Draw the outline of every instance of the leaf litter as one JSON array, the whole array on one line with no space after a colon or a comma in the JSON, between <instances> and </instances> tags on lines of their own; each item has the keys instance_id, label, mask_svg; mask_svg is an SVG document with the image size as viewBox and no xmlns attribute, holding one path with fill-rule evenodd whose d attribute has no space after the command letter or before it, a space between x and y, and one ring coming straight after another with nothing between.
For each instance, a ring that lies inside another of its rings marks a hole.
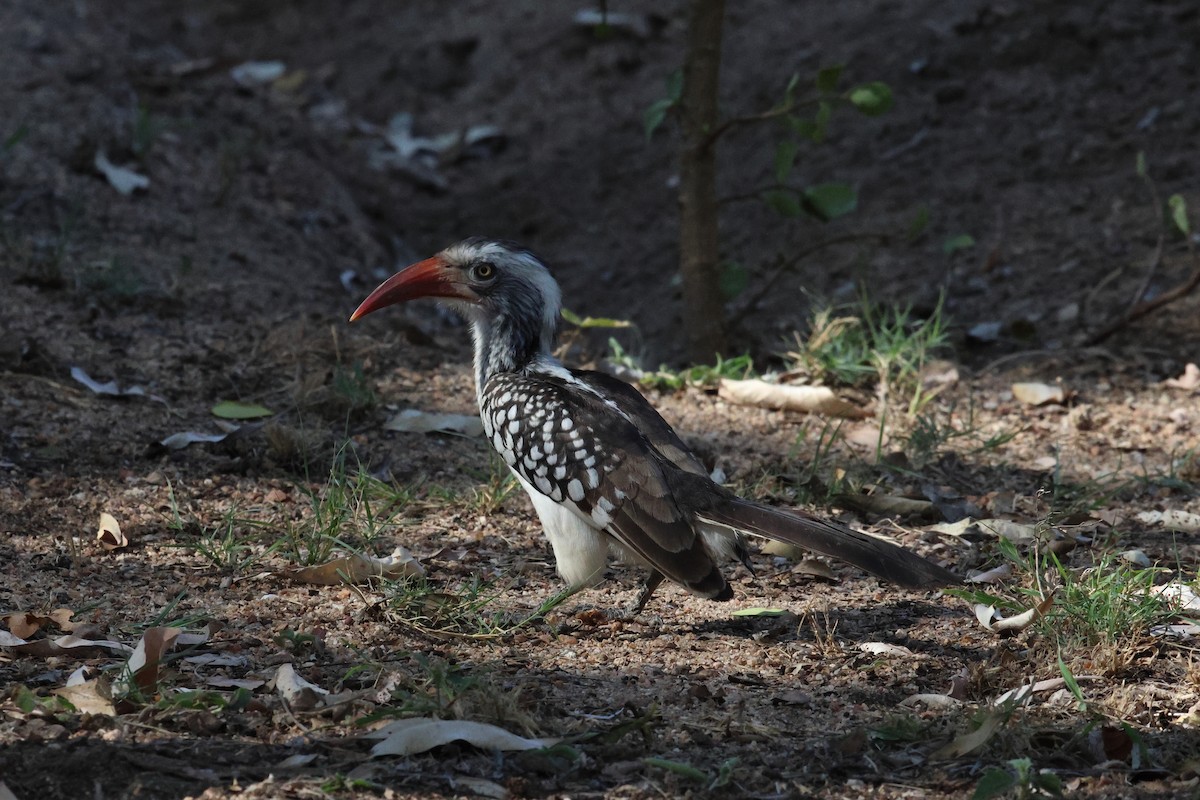
<instances>
[{"instance_id":1,"label":"leaf litter","mask_svg":"<svg viewBox=\"0 0 1200 800\"><path fill-rule=\"evenodd\" d=\"M328 465L307 452L289 453L291 469L255 444L141 454L143 422L123 402L64 409L43 388L20 377L6 384L6 432L14 434L0 462L7 607L35 614L65 604L76 607L95 632L80 637L135 645L137 636L127 631L171 624L173 614L206 614L232 622L235 633L197 654L230 657L205 667L184 659L159 664L163 695L136 715L101 719L39 709L21 712L6 699L3 750L22 754L29 768L0 767L14 788L41 770L49 780L65 757L97 766L63 796L119 793L111 781L143 780L146 790L191 775L184 793L216 796L467 792L449 782L471 772L511 786L516 797L602 793L641 798L702 791L702 786L667 767L646 768L646 757L708 777L728 758L740 757L728 790L747 793L953 797L969 794L981 768L1027 755L1073 775L1079 796L1139 790L1184 793L1191 778L1178 746L1188 743L1187 710L1196 706L1183 650L1143 638L1136 665L1092 692L1111 696L1104 713L1123 715L1149 744L1151 756L1175 770L1172 780L1146 787L1124 785L1139 777L1115 765L1101 769L1068 747L1019 749L1049 734L1065 738L1092 723L1064 708L1025 707L1009 723L1016 736L995 736L954 763L913 767L912 756L970 729L960 711L920 711L918 742L876 740L866 752L829 747L850 730L894 714L894 689L937 690L969 665L964 698L984 699L1017 684L1038 654L1035 629L1002 641L942 597L899 592L846 570L833 588L768 559L755 559L757 578L737 570L733 581L739 607L794 609L807 623L755 639L771 619L729 620L729 605L705 604L664 586L646 614L636 619L613 619L603 611L624 607L637 589L637 573L615 565L603 585L566 600L545 621L487 643L429 639L380 619L384 598L373 590L287 583L274 568L268 577L238 574L210 565L193 548L224 518L275 524L284 515L312 512L291 504L264 510L280 483L316 483ZM60 198L81 197L79 231L103 231L102 248L128 249L166 277L181 255L202 265L221 287L217 303L207 290L181 292L188 302L160 316L151 297L134 297L115 314L106 300L82 311L79 294L70 290L39 293L37 304L12 303L13 329L68 344L80 338L98 359L147 358L177 372L184 391L172 389L186 420L207 419L210 399L244 389L274 404L288 396L305 365L260 358L255 318L263 309L251 272L272 279L271 301L292 299L291 286L325 286L344 267L387 262L371 241L379 238L378 212L364 225L350 184L374 185L371 208L407 207L402 181L380 183L344 153L358 158L351 119L362 110L331 93L337 85L397 69L387 48L360 47L358 60L384 53L371 65L330 57L321 67L320 90L301 114L280 107L273 91L227 91L231 81L218 74L220 92L212 93L197 70L216 70L239 43L237 20L221 26L218 36L200 13L187 17L192 44L222 56L181 62L171 41L165 66L137 73L138 99L203 104L195 135L162 137L152 151L153 194L136 197L142 218L110 226L91 201L114 189L96 178L86 156L79 174L45 150ZM1084 426L1055 405L1031 407L1005 395L1027 370L997 370L971 377L929 407L941 411L944 400L977 401L976 425L1021 430L1010 443L988 450L943 447L930 465L976 497L1004 489L1031 500L1018 510L986 512L1043 531L1063 510L1055 504L1095 465L1131 471L1144 482L1138 490L1100 504L1124 520L1096 538L1105 553L1141 548L1155 563L1184 567L1180 582L1195 574L1185 535L1177 548L1163 523L1143 523L1135 514L1149 508L1196 513L1195 497L1158 479L1169 470L1167 452L1195 446L1182 387L1167 386L1173 406L1163 407L1161 379L1186 375L1177 364L1138 360L1135 373L1123 364L1089 361L1066 384L1086 393L1098 413ZM372 470L385 463L405 488L414 487L412 528L404 539L423 553L425 540L462 556L429 560L430 573L448 595L472 580L513 579L486 610L505 614L530 613L559 588L532 511L521 501L484 513L466 498L489 468L485 449L448 437L394 437L379 432L385 411L306 421L331 441L347 430ZM506 727L504 714L481 702L472 707L470 683L494 680L489 699L511 688L552 734L607 733L614 739L576 745L580 759L543 773L509 758L453 745L433 754L396 758L375 776L384 789L322 789L354 742L356 712L340 723L331 715L315 730L258 687L248 708L231 691L205 692L214 671L233 682L268 678L282 659L315 684L370 686L377 675L388 705L371 711L426 714L399 709L407 703L425 704L432 717L460 714ZM825 477L821 462L847 467L856 460L838 447L814 454L812 428L803 436L799 417L724 402L697 390L656 395L653 401L704 454L719 453L737 485L760 491L769 502L827 508L823 494L799 497L793 466L816 462L813 473ZM469 353L451 356L378 335L356 354L368 378L402 402L445 402L461 409L470 397ZM477 97L490 77L511 82L512 56L469 27L451 37L419 24L404 28L412 33L414 51L431 69L442 100ZM541 18L497 9L539 43L577 36L564 51L604 82L606 72L628 83L623 42L581 42L579 34L564 34L569 15L547 29ZM963 569L986 567L998 540L978 527L952 539L929 531L902 531L905 544ZM97 651L38 678L33 657L4 650L0 660L6 685L25 683L44 694L77 664L100 665L112 672L129 656L123 651ZM228 195L172 216L175 188L189 175L219 170L231 179ZM1145 233L1127 213L1085 204L1044 233L1110 225L1135 243ZM280 145L276 128L309 145L305 114L331 102L350 123L333 138L311 142L321 157ZM1064 240L1032 237L1023 215L1039 216L1036 205L1007 196L1003 233L1008 256L1027 248L1029 240L1058 249ZM434 158L443 184L476 193L495 189L495 175L473 175L457 144ZM135 557L120 550L108 557L87 532L103 508L139 534ZM72 92L90 92L94 83L107 97L128 97L127 69L113 69L103 48L89 54L104 66L89 80L68 82ZM633 295L604 286L584 312L603 313L654 285L652 270L626 270L622 282ZM548 224L546 216L531 212L530 226L549 248L576 248L591 234L587 226ZM977 24L948 26L930 55L954 57L943 48L971 48L980 41ZM936 658L864 658L854 645L864 641L894 641ZM295 752L273 742L300 741L318 777L267 775ZM1046 35L1027 14L989 19L986 35ZM228 236L201 228L181 249L156 231L186 231L199 219L229 214ZM54 238L57 221L42 229L30 217L37 203L6 206L15 230ZM286 307L288 316L324 315L341 323L340 302L323 295L310 304L307 299ZM993 344L967 343L989 362L1021 338L1015 326L997 326ZM502 91L487 119L512 130L523 154L531 128L513 121ZM663 226L627 226L631 252L656 252ZM220 695L224 709L169 708L177 690L197 690L186 703ZM430 196L435 224L427 236L452 236L454 215L437 211L450 198ZM48 14L47 30L71 31L71 13L55 18L57 4L26 4L39 14ZM129 110L105 108L82 129L109 130ZM638 48L642 74L666 74L655 53L669 47ZM884 482L895 496L921 496L899 469ZM261 527L235 529L253 548L274 546ZM1113 307L1123 307L1139 278L1115 281ZM454 59L487 56L489 68L457 74ZM1142 340L1161 347L1169 328L1149 319ZM453 120L453 109L417 92L417 108L441 109L439 120ZM99 240L88 234L67 245L68 262ZM509 50L525 59L556 54L556 46ZM259 176L259 147L276 186L263 192ZM554 181L538 182L551 208L561 204ZM297 248L273 226L304 226ZM926 272L904 278L896 290L930 284ZM32 98L59 91L59 84L30 83ZM1023 261L1041 269L1038 257L1003 259L1019 276ZM228 143L221 153L197 149L192 140ZM148 15L140 24L175 25L170 15ZM105 21L94 15L86 21L103 42ZM774 703L803 687L806 703ZM898 425L889 447L905 447L907 431ZM236 745L241 760L222 760L222 745ZM1088 547L1072 555L1071 568L1088 564ZM93 742L115 758L86 758ZM162 748L172 759L145 758L147 748ZM105 448L82 442L80 435L104 436ZM139 82L173 74L172 82L145 87ZM60 735L33 725L59 719ZM501 178L526 163L497 164ZM68 61L77 38L59 39ZM1109 18L1096 16L1099 47ZM29 636L59 636L49 623ZM277 548L265 556L278 568L284 561ZM1052 324L1053 313L1038 320L1038 335ZM554 147L553 126L536 135ZM1102 163L1103 172L1128 176L1115 164ZM171 504L177 501L182 519L176 530ZM577 136L579 126L561 126L564 136ZM36 737L65 738L52 748ZM1038 465L1038 476L1011 465ZM954 255L966 265L973 255L965 250ZM1098 295L1086 311L1111 301ZM986 283L990 277L971 273L967 280ZM556 100L569 101L571 92L557 91Z\"/></svg>"}]
</instances>

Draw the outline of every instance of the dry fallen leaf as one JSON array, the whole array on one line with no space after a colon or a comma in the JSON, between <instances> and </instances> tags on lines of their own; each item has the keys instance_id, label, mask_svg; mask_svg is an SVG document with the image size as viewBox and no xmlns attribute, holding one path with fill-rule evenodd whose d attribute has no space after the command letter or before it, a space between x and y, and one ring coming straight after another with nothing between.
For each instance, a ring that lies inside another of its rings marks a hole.
<instances>
[{"instance_id":1,"label":"dry fallen leaf","mask_svg":"<svg viewBox=\"0 0 1200 800\"><path fill-rule=\"evenodd\" d=\"M410 755L424 752L453 741L463 741L485 750L517 751L544 748L556 743L557 739L527 739L490 724L464 720L442 720L427 718L414 718L397 720L371 733L368 737L382 740L371 749L372 757L388 755Z\"/></svg>"},{"instance_id":2,"label":"dry fallen leaf","mask_svg":"<svg viewBox=\"0 0 1200 800\"><path fill-rule=\"evenodd\" d=\"M330 692L305 680L297 674L291 664L286 663L279 666L271 683L273 687L294 711L308 711L324 705Z\"/></svg>"},{"instance_id":3,"label":"dry fallen leaf","mask_svg":"<svg viewBox=\"0 0 1200 800\"><path fill-rule=\"evenodd\" d=\"M424 433L436 432L457 434L473 437L483 435L483 425L478 415L470 415L427 412L410 408L402 411L388 420L384 425L385 430Z\"/></svg>"},{"instance_id":4,"label":"dry fallen leaf","mask_svg":"<svg viewBox=\"0 0 1200 800\"><path fill-rule=\"evenodd\" d=\"M1135 518L1147 525L1156 525L1161 524L1165 529L1182 532L1195 532L1200 531L1200 514L1193 513L1177 509L1170 509L1165 511L1146 511L1138 513Z\"/></svg>"},{"instance_id":5,"label":"dry fallen leaf","mask_svg":"<svg viewBox=\"0 0 1200 800\"><path fill-rule=\"evenodd\" d=\"M95 394L118 397L145 397L156 402L165 404L166 400L160 396L149 393L140 386L133 386L121 388L115 380L104 383L99 382L92 378L80 367L71 367L70 374L72 378L86 387Z\"/></svg>"},{"instance_id":6,"label":"dry fallen leaf","mask_svg":"<svg viewBox=\"0 0 1200 800\"><path fill-rule=\"evenodd\" d=\"M59 608L45 615L29 612L19 612L0 616L0 620L6 624L13 635L21 639L27 639L47 624L52 624L67 633L72 632L76 626L70 620L74 613L69 609Z\"/></svg>"},{"instance_id":7,"label":"dry fallen leaf","mask_svg":"<svg viewBox=\"0 0 1200 800\"><path fill-rule=\"evenodd\" d=\"M96 538L101 547L107 551L122 548L128 545L128 541L116 519L107 512L101 512L99 526Z\"/></svg>"},{"instance_id":8,"label":"dry fallen leaf","mask_svg":"<svg viewBox=\"0 0 1200 800\"><path fill-rule=\"evenodd\" d=\"M832 390L824 386L809 386L774 384L755 379L745 380L721 379L718 391L719 397L732 403L779 410L823 414L831 416L857 419L872 416L870 412L836 396Z\"/></svg>"},{"instance_id":9,"label":"dry fallen leaf","mask_svg":"<svg viewBox=\"0 0 1200 800\"><path fill-rule=\"evenodd\" d=\"M982 604L976 604L974 608L977 619L987 630L995 632L1018 632L1026 629L1037 620L1041 618L1053 604L1055 596L1053 592L1035 606L1015 616L1006 618L1001 617L994 606Z\"/></svg>"},{"instance_id":10,"label":"dry fallen leaf","mask_svg":"<svg viewBox=\"0 0 1200 800\"><path fill-rule=\"evenodd\" d=\"M1139 549L1130 549L1119 554L1120 558L1125 561L1141 568L1149 568L1152 562L1145 552Z\"/></svg>"},{"instance_id":11,"label":"dry fallen leaf","mask_svg":"<svg viewBox=\"0 0 1200 800\"><path fill-rule=\"evenodd\" d=\"M111 652L127 654L134 650L124 643L108 640L92 640L69 634L53 639L45 639L26 641L5 631L0 631L0 646L17 653L36 657L65 656L80 658L86 658Z\"/></svg>"},{"instance_id":12,"label":"dry fallen leaf","mask_svg":"<svg viewBox=\"0 0 1200 800\"><path fill-rule=\"evenodd\" d=\"M230 433L212 434L188 431L171 434L160 441L160 445L170 450L181 450L194 443L214 443L223 441Z\"/></svg>"},{"instance_id":13,"label":"dry fallen leaf","mask_svg":"<svg viewBox=\"0 0 1200 800\"><path fill-rule=\"evenodd\" d=\"M323 564L289 570L283 573L289 578L301 582L322 585L336 585L346 583L360 583L379 578L394 580L405 577L423 576L426 570L405 547L398 546L389 556L381 558L360 554L335 559Z\"/></svg>"},{"instance_id":14,"label":"dry fallen leaf","mask_svg":"<svg viewBox=\"0 0 1200 800\"><path fill-rule=\"evenodd\" d=\"M1167 387L1182 389L1188 391L1194 391L1200 388L1200 368L1194 363L1188 363L1182 375L1178 378L1167 379L1164 383Z\"/></svg>"},{"instance_id":15,"label":"dry fallen leaf","mask_svg":"<svg viewBox=\"0 0 1200 800\"><path fill-rule=\"evenodd\" d=\"M968 583L995 583L1000 582L1010 577L1012 573L1011 564L1004 563L989 570L969 576L964 581Z\"/></svg>"},{"instance_id":16,"label":"dry fallen leaf","mask_svg":"<svg viewBox=\"0 0 1200 800\"><path fill-rule=\"evenodd\" d=\"M54 694L70 702L78 712L112 716L116 714L116 710L112 701L110 691L103 678L96 678L79 683L69 684L61 688L54 690Z\"/></svg>"},{"instance_id":17,"label":"dry fallen leaf","mask_svg":"<svg viewBox=\"0 0 1200 800\"><path fill-rule=\"evenodd\" d=\"M230 71L230 75L235 82L244 87L250 88L271 83L282 77L286 70L286 65L280 61L248 61L233 67Z\"/></svg>"},{"instance_id":18,"label":"dry fallen leaf","mask_svg":"<svg viewBox=\"0 0 1200 800\"><path fill-rule=\"evenodd\" d=\"M1057 677L1026 684L1006 691L992 701L993 706L1000 706L1011 701L1016 704L1021 704L1034 694L1058 690L1067 686L1065 678ZM1094 680L1097 676L1087 675L1076 675L1074 680L1078 683Z\"/></svg>"},{"instance_id":19,"label":"dry fallen leaf","mask_svg":"<svg viewBox=\"0 0 1200 800\"><path fill-rule=\"evenodd\" d=\"M1018 544L1028 543L1036 538L1037 530L1036 526L998 518L976 520L968 517L953 523L940 523L926 528L931 531L948 535L968 538L974 536L980 539L992 536L1003 538Z\"/></svg>"},{"instance_id":20,"label":"dry fallen leaf","mask_svg":"<svg viewBox=\"0 0 1200 800\"><path fill-rule=\"evenodd\" d=\"M505 800L510 796L510 792L504 786L489 780L466 775L456 775L452 780L452 785L461 786L475 796L491 798L495 800Z\"/></svg>"},{"instance_id":21,"label":"dry fallen leaf","mask_svg":"<svg viewBox=\"0 0 1200 800\"><path fill-rule=\"evenodd\" d=\"M233 678L225 676L213 676L205 679L205 684L217 688L243 688L249 690L253 690L259 688L267 682L261 679L237 678Z\"/></svg>"},{"instance_id":22,"label":"dry fallen leaf","mask_svg":"<svg viewBox=\"0 0 1200 800\"><path fill-rule=\"evenodd\" d=\"M171 627L153 627L146 630L113 685L114 692L121 697L135 690L151 694L157 685L159 664L164 653L182 632L181 628Z\"/></svg>"},{"instance_id":23,"label":"dry fallen leaf","mask_svg":"<svg viewBox=\"0 0 1200 800\"><path fill-rule=\"evenodd\" d=\"M126 197L140 189L147 189L150 184L150 179L129 169L113 164L108 158L104 150L98 150L94 159L94 165L99 172L103 174L113 188Z\"/></svg>"},{"instance_id":24,"label":"dry fallen leaf","mask_svg":"<svg viewBox=\"0 0 1200 800\"><path fill-rule=\"evenodd\" d=\"M827 563L820 559L813 557L810 551L798 546L771 540L762 545L759 551L765 554L788 559L797 562L794 568L795 573L812 575L831 581L837 580L832 570Z\"/></svg>"},{"instance_id":25,"label":"dry fallen leaf","mask_svg":"<svg viewBox=\"0 0 1200 800\"><path fill-rule=\"evenodd\" d=\"M975 730L962 734L932 754L931 758L937 760L945 759L949 760L959 758L977 749L987 742L999 729L1007 718L1007 714L996 710L988 713Z\"/></svg>"},{"instance_id":26,"label":"dry fallen leaf","mask_svg":"<svg viewBox=\"0 0 1200 800\"><path fill-rule=\"evenodd\" d=\"M962 705L961 701L948 695L929 693L920 693L912 695L900 702L899 706L907 708L915 705L922 704L929 708L941 708L956 707Z\"/></svg>"},{"instance_id":27,"label":"dry fallen leaf","mask_svg":"<svg viewBox=\"0 0 1200 800\"><path fill-rule=\"evenodd\" d=\"M1020 401L1030 405L1037 406L1054 403L1061 404L1065 402L1065 395L1061 386L1034 382L1024 382L1022 383L1014 383L1011 388L1014 397Z\"/></svg>"},{"instance_id":28,"label":"dry fallen leaf","mask_svg":"<svg viewBox=\"0 0 1200 800\"><path fill-rule=\"evenodd\" d=\"M858 645L859 649L864 652L876 655L900 656L905 657L919 657L918 654L906 647L883 642L863 642Z\"/></svg>"},{"instance_id":29,"label":"dry fallen leaf","mask_svg":"<svg viewBox=\"0 0 1200 800\"><path fill-rule=\"evenodd\" d=\"M837 494L832 499L836 504L865 513L885 517L932 516L936 518L935 507L931 501L924 499L918 499L880 493L874 494Z\"/></svg>"},{"instance_id":30,"label":"dry fallen leaf","mask_svg":"<svg viewBox=\"0 0 1200 800\"><path fill-rule=\"evenodd\" d=\"M1200 611L1200 595L1190 585L1177 581L1172 581L1163 585L1151 588L1149 593L1157 596L1177 610Z\"/></svg>"}]
</instances>

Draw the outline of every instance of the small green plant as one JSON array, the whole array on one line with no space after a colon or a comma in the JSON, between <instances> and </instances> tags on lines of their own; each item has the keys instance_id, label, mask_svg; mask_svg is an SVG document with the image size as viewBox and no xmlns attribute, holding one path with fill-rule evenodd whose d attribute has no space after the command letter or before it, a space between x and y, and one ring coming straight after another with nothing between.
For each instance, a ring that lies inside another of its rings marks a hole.
<instances>
[{"instance_id":1,"label":"small green plant","mask_svg":"<svg viewBox=\"0 0 1200 800\"><path fill-rule=\"evenodd\" d=\"M186 592L180 592L160 610L150 618L139 623L133 623L122 628L134 634L140 635L150 628L158 627L199 628L206 624L209 618L208 614L201 612L178 614L180 603L187 597Z\"/></svg>"},{"instance_id":2,"label":"small green plant","mask_svg":"<svg viewBox=\"0 0 1200 800\"><path fill-rule=\"evenodd\" d=\"M734 757L727 759L720 764L715 772L706 771L687 763L659 757L645 757L642 762L647 766L663 770L677 775L687 780L702 784L710 791L728 786L740 761L739 757Z\"/></svg>"},{"instance_id":3,"label":"small green plant","mask_svg":"<svg viewBox=\"0 0 1200 800\"><path fill-rule=\"evenodd\" d=\"M807 337L796 333L791 348L783 354L791 369L808 373L816 382L849 386L862 386L877 382L885 395L898 394L908 398L908 413L913 416L937 393L925 391L921 383L921 373L927 362L946 347L948 338L941 299L927 318L918 318L910 307L880 306L863 294L855 307L838 311L827 307L812 313Z\"/></svg>"},{"instance_id":4,"label":"small green plant","mask_svg":"<svg viewBox=\"0 0 1200 800\"><path fill-rule=\"evenodd\" d=\"M872 727L869 732L870 738L876 741L894 743L909 743L923 740L927 738L929 725L919 717L912 714L893 714L882 722Z\"/></svg>"},{"instance_id":5,"label":"small green plant","mask_svg":"<svg viewBox=\"0 0 1200 800\"><path fill-rule=\"evenodd\" d=\"M156 141L167 130L168 125L165 119L152 113L143 105L139 105L133 117L131 128L131 134L130 149L139 162L144 164L147 157Z\"/></svg>"},{"instance_id":6,"label":"small green plant","mask_svg":"<svg viewBox=\"0 0 1200 800\"><path fill-rule=\"evenodd\" d=\"M138 296L146 291L145 283L137 271L127 260L114 256L107 260L90 263L77 275L77 290L102 295L120 300Z\"/></svg>"},{"instance_id":7,"label":"small green plant","mask_svg":"<svg viewBox=\"0 0 1200 800\"><path fill-rule=\"evenodd\" d=\"M303 565L321 564L330 560L335 551L364 552L371 550L379 539L395 527L395 518L414 501L414 492L410 489L387 483L372 476L360 465L352 472L348 471L345 451L334 460L325 484L318 489L302 489L309 499L310 512L303 520L287 522L285 535L276 545L292 560Z\"/></svg>"},{"instance_id":8,"label":"small green plant","mask_svg":"<svg viewBox=\"0 0 1200 800\"><path fill-rule=\"evenodd\" d=\"M1035 770L1031 760L1027 758L1018 758L1008 761L1008 769L994 767L984 772L972 796L973 800L990 800L1010 794L1022 800L1030 800L1034 798L1055 797L1062 797L1062 783L1057 775L1047 770Z\"/></svg>"},{"instance_id":9,"label":"small green plant","mask_svg":"<svg viewBox=\"0 0 1200 800\"><path fill-rule=\"evenodd\" d=\"M199 555L215 569L232 574L245 571L268 554L272 548L263 548L259 542L259 535L254 529L259 523L241 517L236 508L227 509L219 522L213 525L205 525L190 514L185 517L177 496L174 485L167 481L168 513L167 528L173 532L178 540L169 546L190 549Z\"/></svg>"},{"instance_id":10,"label":"small green plant","mask_svg":"<svg viewBox=\"0 0 1200 800\"><path fill-rule=\"evenodd\" d=\"M609 338L610 354L609 361L639 375L639 383L648 388L677 391L689 385L698 386L714 386L724 379L742 380L752 376L754 372L752 357L748 354L726 359L718 355L714 365L697 365L676 371L664 366L655 371L644 371L639 360L627 352L615 338Z\"/></svg>"},{"instance_id":11,"label":"small green plant","mask_svg":"<svg viewBox=\"0 0 1200 800\"><path fill-rule=\"evenodd\" d=\"M515 495L520 487L518 480L500 457L490 452L487 476L479 476L483 482L471 490L469 506L472 511L484 515L490 515L500 510L506 501Z\"/></svg>"},{"instance_id":12,"label":"small green plant","mask_svg":"<svg viewBox=\"0 0 1200 800\"><path fill-rule=\"evenodd\" d=\"M67 256L81 212L78 203L74 203L60 220L54 235L19 235L0 221L0 249L10 262L19 268L21 282L45 288L58 289L67 288L70 284L67 266Z\"/></svg>"},{"instance_id":13,"label":"small green plant","mask_svg":"<svg viewBox=\"0 0 1200 800\"><path fill-rule=\"evenodd\" d=\"M193 550L217 570L233 574L247 570L267 554L259 543L259 533L248 528L257 525L252 521L240 517L236 508L230 508L224 514L219 523L209 526L200 526L200 534L192 541L181 545Z\"/></svg>"},{"instance_id":14,"label":"small green plant","mask_svg":"<svg viewBox=\"0 0 1200 800\"><path fill-rule=\"evenodd\" d=\"M905 452L914 464L921 465L928 463L953 442L964 442L971 453L995 451L1014 439L1021 430L1008 429L986 434L975 423L975 407L973 402L968 402L965 414L959 413L957 403L952 402L941 406L932 405L921 411L913 419L905 437Z\"/></svg>"},{"instance_id":15,"label":"small green plant","mask_svg":"<svg viewBox=\"0 0 1200 800\"><path fill-rule=\"evenodd\" d=\"M354 414L369 410L377 406L379 401L372 384L365 375L361 363L356 363L350 366L340 364L335 367L332 380L332 385L335 392L345 400L350 414Z\"/></svg>"},{"instance_id":16,"label":"small green plant","mask_svg":"<svg viewBox=\"0 0 1200 800\"><path fill-rule=\"evenodd\" d=\"M241 686L230 692L222 692L211 690L183 691L162 689L159 700L155 702L154 707L160 710L204 710L216 713L242 711L249 705L253 697L250 691Z\"/></svg>"},{"instance_id":17,"label":"small green plant","mask_svg":"<svg viewBox=\"0 0 1200 800\"><path fill-rule=\"evenodd\" d=\"M75 710L73 705L66 699L58 695L40 696L24 685L17 685L13 691L12 696L17 707L22 713L29 714L39 711L53 717L59 713L68 714Z\"/></svg>"},{"instance_id":18,"label":"small green plant","mask_svg":"<svg viewBox=\"0 0 1200 800\"><path fill-rule=\"evenodd\" d=\"M797 489L797 501L803 503L827 504L835 495L846 493L848 472L832 469L835 462L834 449L841 437L842 421L823 420L812 447L811 455L803 459L798 458L800 451L806 447L810 429L808 420L801 424L794 442L788 456L801 466L793 478Z\"/></svg>"},{"instance_id":19,"label":"small green plant","mask_svg":"<svg viewBox=\"0 0 1200 800\"><path fill-rule=\"evenodd\" d=\"M320 785L320 792L327 796L342 793L350 793L357 797L362 793L382 793L386 787L380 784L361 778L351 778L338 772L326 780Z\"/></svg>"},{"instance_id":20,"label":"small green plant","mask_svg":"<svg viewBox=\"0 0 1200 800\"><path fill-rule=\"evenodd\" d=\"M1014 611L1021 610L1054 594L1054 602L1037 623L1037 628L1069 687L1076 693L1078 685L1073 679L1073 667L1081 666L1088 672L1115 675L1126 669L1151 628L1168 622L1178 614L1177 610L1152 591L1160 571L1140 567L1116 555L1104 554L1093 566L1083 569L1070 569L1052 552L1043 552L1040 546L1031 547L1029 553L1022 553L1012 541L1002 538L997 541L997 548L1029 585L1018 588L1009 596L980 592L951 591L973 602L983 603Z\"/></svg>"},{"instance_id":21,"label":"small green plant","mask_svg":"<svg viewBox=\"0 0 1200 800\"><path fill-rule=\"evenodd\" d=\"M1067 478L1060 460L1051 473L1049 485L1039 492L1039 497L1046 501L1048 508L1046 514L1050 523L1054 524L1062 519L1081 513L1085 513L1106 507L1119 497L1137 488L1140 482L1135 478L1122 474L1119 468L1110 473L1082 481L1075 481Z\"/></svg>"}]
</instances>

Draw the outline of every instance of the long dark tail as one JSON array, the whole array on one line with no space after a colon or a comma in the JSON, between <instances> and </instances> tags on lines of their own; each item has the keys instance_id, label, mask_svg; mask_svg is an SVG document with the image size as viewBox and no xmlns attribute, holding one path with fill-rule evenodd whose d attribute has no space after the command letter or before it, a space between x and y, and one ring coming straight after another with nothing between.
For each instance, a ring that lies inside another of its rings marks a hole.
<instances>
[{"instance_id":1,"label":"long dark tail","mask_svg":"<svg viewBox=\"0 0 1200 800\"><path fill-rule=\"evenodd\" d=\"M800 513L765 506L733 497L699 513L701 519L744 532L796 546L852 564L880 578L909 588L924 589L959 584L962 579L947 570L897 545L838 524Z\"/></svg>"}]
</instances>

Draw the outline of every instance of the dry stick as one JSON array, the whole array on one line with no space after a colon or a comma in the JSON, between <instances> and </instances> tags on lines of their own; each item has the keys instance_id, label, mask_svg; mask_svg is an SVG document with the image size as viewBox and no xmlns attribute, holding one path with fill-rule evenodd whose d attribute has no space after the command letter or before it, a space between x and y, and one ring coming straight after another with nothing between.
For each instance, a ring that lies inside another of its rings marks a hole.
<instances>
[{"instance_id":1,"label":"dry stick","mask_svg":"<svg viewBox=\"0 0 1200 800\"><path fill-rule=\"evenodd\" d=\"M760 282L756 290L742 305L738 310L730 315L729 322L730 326L738 324L775 285L785 272L789 271L806 258L826 248L840 244L864 240L873 240L884 242L888 240L890 234L880 233L853 233L830 238L802 250L788 258L779 257L774 270L766 279Z\"/></svg>"},{"instance_id":2,"label":"dry stick","mask_svg":"<svg viewBox=\"0 0 1200 800\"><path fill-rule=\"evenodd\" d=\"M1085 339L1085 344L1094 345L1104 340L1133 321L1150 313L1191 293L1200 283L1200 258L1197 254L1193 240L1189 234L1187 242L1193 265L1192 273L1187 280L1153 299L1137 303L1125 313Z\"/></svg>"},{"instance_id":3,"label":"dry stick","mask_svg":"<svg viewBox=\"0 0 1200 800\"><path fill-rule=\"evenodd\" d=\"M1200 282L1200 263L1190 231L1185 232L1186 241L1193 265L1193 272L1187 281L1171 290L1149 301L1138 302L1144 295L1161 262L1165 238L1164 223L1160 223L1160 230L1153 255L1144 278L1137 291L1132 297L1129 305L1124 313L1084 340L1084 345L1094 345L1104 340L1136 319L1191 292ZM1147 173L1142 176L1149 189L1153 206L1160 214L1163 206L1157 185ZM1100 289L1098 285L1088 296L1087 301Z\"/></svg>"},{"instance_id":4,"label":"dry stick","mask_svg":"<svg viewBox=\"0 0 1200 800\"><path fill-rule=\"evenodd\" d=\"M787 115L803 107L816 105L819 101L815 99L797 102L792 101L763 112L740 117L729 118L721 123L708 135L703 144L704 147L711 147L720 137L736 127L766 121Z\"/></svg>"}]
</instances>

